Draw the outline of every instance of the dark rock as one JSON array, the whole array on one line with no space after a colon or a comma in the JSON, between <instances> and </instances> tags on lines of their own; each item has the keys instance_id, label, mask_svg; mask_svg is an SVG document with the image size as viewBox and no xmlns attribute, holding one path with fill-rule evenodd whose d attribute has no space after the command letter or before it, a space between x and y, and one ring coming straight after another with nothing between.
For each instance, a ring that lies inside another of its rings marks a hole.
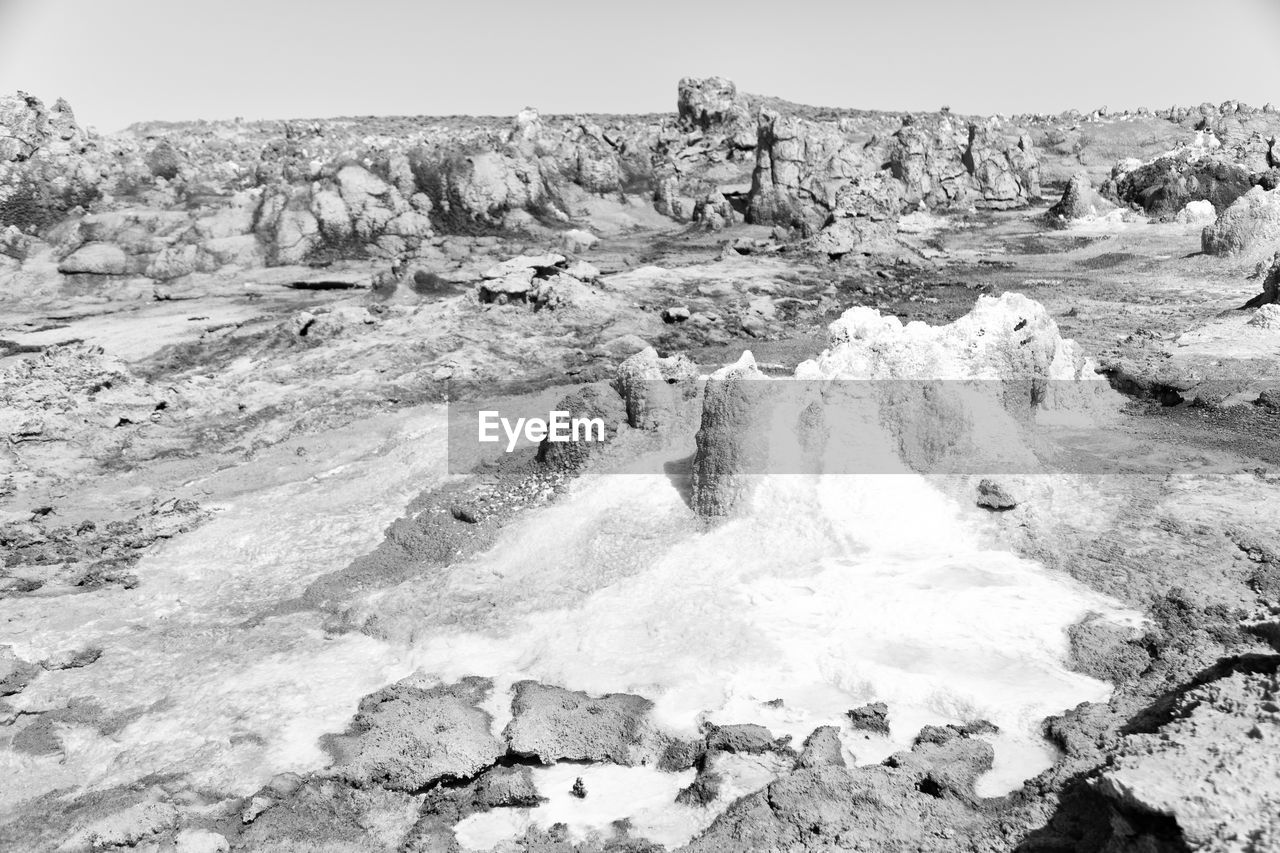
<instances>
[{"instance_id":1,"label":"dark rock","mask_svg":"<svg viewBox=\"0 0 1280 853\"><path fill-rule=\"evenodd\" d=\"M874 702L846 712L852 728L856 731L863 731L878 735L888 736L890 732L887 704L880 702Z\"/></svg>"},{"instance_id":2,"label":"dark rock","mask_svg":"<svg viewBox=\"0 0 1280 853\"><path fill-rule=\"evenodd\" d=\"M1017 504L1015 499L1003 485L991 479L985 478L980 481L977 490L977 505L995 511L1002 511L1015 508Z\"/></svg>"},{"instance_id":3,"label":"dark rock","mask_svg":"<svg viewBox=\"0 0 1280 853\"><path fill-rule=\"evenodd\" d=\"M823 766L847 766L842 751L839 728L835 726L821 726L814 730L806 739L796 765L797 769Z\"/></svg>"},{"instance_id":4,"label":"dark rock","mask_svg":"<svg viewBox=\"0 0 1280 853\"><path fill-rule=\"evenodd\" d=\"M608 442L616 432L617 426L625 417L623 402L613 390L601 383L584 387L560 400L556 405L556 411L568 411L570 418L600 418L604 424L604 441L596 440L597 436L591 431L576 441L553 442L548 439L541 441L535 459L549 470L566 473L579 471L589 462L590 458Z\"/></svg>"},{"instance_id":5,"label":"dark rock","mask_svg":"<svg viewBox=\"0 0 1280 853\"><path fill-rule=\"evenodd\" d=\"M682 805L705 806L717 799L723 786L723 778L721 774L711 771L703 770L690 785L678 792L675 802Z\"/></svg>"},{"instance_id":6,"label":"dark rock","mask_svg":"<svg viewBox=\"0 0 1280 853\"><path fill-rule=\"evenodd\" d=\"M335 759L334 774L356 785L375 784L396 790L417 791L442 778L468 778L494 762L505 751L502 743L490 733L492 717L478 707L493 686L487 679L471 677L450 685L427 687L416 677L411 677L361 699L359 711L345 734L329 738L327 745Z\"/></svg>"},{"instance_id":7,"label":"dark rock","mask_svg":"<svg viewBox=\"0 0 1280 853\"><path fill-rule=\"evenodd\" d=\"M879 851L949 851L974 849L985 825L972 784L993 765L991 745L979 740L960 739L952 743L920 745L908 753L899 753L882 766L845 768L829 765L800 769L737 801L685 849L693 853L764 850L852 849Z\"/></svg>"},{"instance_id":8,"label":"dark rock","mask_svg":"<svg viewBox=\"0 0 1280 853\"><path fill-rule=\"evenodd\" d=\"M638 429L655 429L670 425L680 417L682 404L697 396L697 366L682 353L661 359L654 348L647 347L620 363L614 384L624 401L629 425Z\"/></svg>"},{"instance_id":9,"label":"dark rock","mask_svg":"<svg viewBox=\"0 0 1280 853\"><path fill-rule=\"evenodd\" d=\"M1148 215L1167 218L1173 217L1191 201L1209 200L1220 214L1253 186L1252 176L1248 168L1226 157L1213 155L1198 156L1189 150L1163 156L1114 177L1103 188L1103 193L1125 205L1132 204L1144 210Z\"/></svg>"},{"instance_id":10,"label":"dark rock","mask_svg":"<svg viewBox=\"0 0 1280 853\"><path fill-rule=\"evenodd\" d=\"M1059 202L1049 209L1046 216L1050 224L1062 225L1091 216L1103 214L1115 209L1115 204L1101 196L1092 186L1087 173L1077 173L1070 180Z\"/></svg>"},{"instance_id":11,"label":"dark rock","mask_svg":"<svg viewBox=\"0 0 1280 853\"><path fill-rule=\"evenodd\" d=\"M787 739L777 740L766 727L756 724L734 724L725 726L717 726L711 729L706 738L707 750L742 754L760 754L773 751L791 751L786 745Z\"/></svg>"},{"instance_id":12,"label":"dark rock","mask_svg":"<svg viewBox=\"0 0 1280 853\"><path fill-rule=\"evenodd\" d=\"M674 739L657 730L651 719L652 702L638 695L618 693L595 697L585 693L544 685L535 681L522 681L513 686L512 719L503 731L511 753L550 764L557 761L606 761L625 766L653 764L663 769L685 769L689 764L674 766L668 763L694 753L683 750L670 750Z\"/></svg>"}]
</instances>

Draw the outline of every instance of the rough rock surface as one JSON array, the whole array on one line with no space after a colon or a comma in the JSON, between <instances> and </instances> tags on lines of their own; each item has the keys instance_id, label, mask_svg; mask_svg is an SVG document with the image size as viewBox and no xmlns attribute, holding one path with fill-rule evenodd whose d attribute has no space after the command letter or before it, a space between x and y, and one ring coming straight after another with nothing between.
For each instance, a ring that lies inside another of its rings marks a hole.
<instances>
[{"instance_id":1,"label":"rough rock surface","mask_svg":"<svg viewBox=\"0 0 1280 853\"><path fill-rule=\"evenodd\" d=\"M678 770L692 766L698 751L690 744L670 738L655 727L650 716L654 703L641 696L619 693L597 697L531 681L522 681L513 686L512 719L503 732L512 753L549 763L561 760L578 761L606 761L626 766L655 765L661 769Z\"/></svg>"},{"instance_id":2,"label":"rough rock surface","mask_svg":"<svg viewBox=\"0 0 1280 853\"><path fill-rule=\"evenodd\" d=\"M1175 221L1181 224L1206 224L1214 222L1217 217L1217 212L1211 201L1203 199L1189 202L1176 214Z\"/></svg>"},{"instance_id":3,"label":"rough rock surface","mask_svg":"<svg viewBox=\"0 0 1280 853\"><path fill-rule=\"evenodd\" d=\"M751 117L747 99L739 94L733 81L718 77L705 78L684 78L679 81L678 88L677 112L680 125L687 130L699 129L705 131L740 125L749 122Z\"/></svg>"},{"instance_id":4,"label":"rough rock surface","mask_svg":"<svg viewBox=\"0 0 1280 853\"><path fill-rule=\"evenodd\" d=\"M625 401L629 426L638 429L657 429L674 422L680 417L682 405L696 395L695 380L698 374L696 365L681 352L663 359L652 346L629 357L619 365L615 382L618 390Z\"/></svg>"},{"instance_id":5,"label":"rough rock surface","mask_svg":"<svg viewBox=\"0 0 1280 853\"><path fill-rule=\"evenodd\" d=\"M555 442L545 439L539 445L536 460L548 470L560 473L571 473L580 471L615 435L619 425L625 418L622 402L612 390L600 383L579 389L559 400L556 405L556 410L569 412L569 418L599 419L604 425L603 442L596 430L589 430L577 440Z\"/></svg>"},{"instance_id":6,"label":"rough rock surface","mask_svg":"<svg viewBox=\"0 0 1280 853\"><path fill-rule=\"evenodd\" d=\"M980 296L970 313L945 326L907 325L867 307L850 309L829 327L830 349L796 367L794 382L767 379L748 352L739 361L712 374L705 389L693 471L693 507L708 519L729 515L745 497L759 474L773 470L774 460L796 459L820 471L829 463L844 465L843 473L883 472L899 458L917 470L962 472L1035 465L1024 427L1044 410L1068 410L1102 415L1118 403L1115 395L1077 344L1063 338L1043 305L1008 292L998 299ZM883 431L885 444L880 451L854 437L859 418L863 434ZM825 452L832 440L851 450L834 460ZM840 382L853 379L878 381L861 383ZM825 415L835 405L839 415Z\"/></svg>"},{"instance_id":7,"label":"rough rock surface","mask_svg":"<svg viewBox=\"0 0 1280 853\"><path fill-rule=\"evenodd\" d=\"M733 724L711 727L706 736L707 751L740 754L761 754L766 752L791 751L787 744L790 738L776 739L769 729L759 724Z\"/></svg>"},{"instance_id":8,"label":"rough rock surface","mask_svg":"<svg viewBox=\"0 0 1280 853\"><path fill-rule=\"evenodd\" d=\"M236 849L279 851L283 853L339 853L356 849L378 853L397 851L415 823L423 797L379 788L357 789L335 780L311 780L254 819L236 841Z\"/></svg>"},{"instance_id":9,"label":"rough rock surface","mask_svg":"<svg viewBox=\"0 0 1280 853\"><path fill-rule=\"evenodd\" d=\"M1202 237L1202 246L1204 253L1216 255L1231 255L1260 250L1274 251L1274 247L1280 240L1280 189L1266 191L1259 187L1254 187L1239 198L1220 214L1215 222L1205 228Z\"/></svg>"},{"instance_id":10,"label":"rough rock surface","mask_svg":"<svg viewBox=\"0 0 1280 853\"><path fill-rule=\"evenodd\" d=\"M697 433L692 485L693 508L702 516L712 518L730 515L746 495L753 478L763 472L768 456L769 404L773 389L747 352L738 362L713 373L705 386L700 427Z\"/></svg>"},{"instance_id":11,"label":"rough rock surface","mask_svg":"<svg viewBox=\"0 0 1280 853\"><path fill-rule=\"evenodd\" d=\"M944 743L919 744L909 753L898 753L881 766L848 768L831 765L802 768L735 802L711 827L685 849L692 851L725 851L839 849L946 851L968 848L968 836L981 833L983 822L975 807L974 780L991 766L993 751L984 741L957 736Z\"/></svg>"},{"instance_id":12,"label":"rough rock surface","mask_svg":"<svg viewBox=\"0 0 1280 853\"><path fill-rule=\"evenodd\" d=\"M846 763L843 754L839 728L835 726L821 726L814 730L805 740L796 763L797 769L831 766L844 767Z\"/></svg>"},{"instance_id":13,"label":"rough rock surface","mask_svg":"<svg viewBox=\"0 0 1280 853\"><path fill-rule=\"evenodd\" d=\"M807 233L814 232L824 224L834 203L835 190L850 180L875 171L876 165L868 159L861 146L841 133L837 127L810 122L762 108L758 118L756 157L749 200L748 218L750 222L799 227Z\"/></svg>"},{"instance_id":14,"label":"rough rock surface","mask_svg":"<svg viewBox=\"0 0 1280 853\"><path fill-rule=\"evenodd\" d=\"M346 734L330 738L328 747L335 757L334 773L348 782L362 786L372 784L400 791L418 791L442 778L468 778L494 762L505 751L502 743L490 733L491 716L477 707L493 686L487 679L469 678L452 685L426 687L417 677L411 677L364 698Z\"/></svg>"},{"instance_id":15,"label":"rough rock surface","mask_svg":"<svg viewBox=\"0 0 1280 853\"><path fill-rule=\"evenodd\" d=\"M1066 224L1071 222L1101 215L1115 209L1115 204L1101 196L1093 187L1086 173L1080 173L1072 177L1060 201L1050 208L1047 215L1053 223Z\"/></svg>"},{"instance_id":16,"label":"rough rock surface","mask_svg":"<svg viewBox=\"0 0 1280 853\"><path fill-rule=\"evenodd\" d=\"M1124 204L1135 204L1151 216L1166 218L1174 217L1191 201L1208 200L1220 214L1253 186L1253 174L1248 168L1229 157L1193 147L1188 147L1127 169L1119 168L1102 190L1104 194Z\"/></svg>"},{"instance_id":17,"label":"rough rock surface","mask_svg":"<svg viewBox=\"0 0 1280 853\"><path fill-rule=\"evenodd\" d=\"M851 728L855 731L869 732L877 735L888 736L890 732L889 724L888 707L884 702L875 702L858 708L849 710L846 715L850 722Z\"/></svg>"},{"instance_id":18,"label":"rough rock surface","mask_svg":"<svg viewBox=\"0 0 1280 853\"><path fill-rule=\"evenodd\" d=\"M0 96L0 162L25 160L44 148L54 154L66 154L82 149L85 143L84 135L77 124L70 105L60 97L51 108L46 108L40 99L20 91L14 96Z\"/></svg>"},{"instance_id":19,"label":"rough rock surface","mask_svg":"<svg viewBox=\"0 0 1280 853\"><path fill-rule=\"evenodd\" d=\"M977 494L977 505L992 510L1001 511L1015 508L1018 503L1005 485L989 478L984 478L978 483Z\"/></svg>"},{"instance_id":20,"label":"rough rock surface","mask_svg":"<svg viewBox=\"0 0 1280 853\"><path fill-rule=\"evenodd\" d=\"M1280 846L1280 751L1274 747L1280 735L1280 680L1277 675L1277 658L1242 661L1228 674L1179 696L1168 720L1155 732L1128 736L1120 752L1096 780L1097 788L1126 814L1152 814L1175 820L1188 847L1193 850L1269 850Z\"/></svg>"}]
</instances>

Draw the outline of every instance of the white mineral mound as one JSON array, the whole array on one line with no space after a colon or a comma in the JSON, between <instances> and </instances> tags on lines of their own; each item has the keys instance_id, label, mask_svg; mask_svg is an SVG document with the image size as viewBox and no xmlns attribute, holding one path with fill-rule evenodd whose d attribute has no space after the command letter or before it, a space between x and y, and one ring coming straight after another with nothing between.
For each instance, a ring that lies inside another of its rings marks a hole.
<instances>
[{"instance_id":1,"label":"white mineral mound","mask_svg":"<svg viewBox=\"0 0 1280 853\"><path fill-rule=\"evenodd\" d=\"M902 464L896 474L766 476L741 510L710 529L694 518L673 465L690 450L681 446L640 460L628 475L584 477L562 501L514 521L491 550L438 575L375 595L365 607L386 638L412 643L412 663L446 681L474 673L496 678L495 729L505 723L505 686L524 677L598 694L626 690L654 699L658 724L690 734L701 718L723 723L758 722L800 741L819 724L841 726L852 761L873 763L909 745L922 724L988 720L998 725L996 769L982 783L983 794L1004 792L1050 764L1054 753L1039 733L1044 716L1108 696L1111 686L1068 670L1066 628L1089 612L1130 624L1137 615L1036 563L986 545L966 507ZM970 317L936 330L855 309L833 325L834 346L796 372L799 377L982 378L999 394L996 378L1040 376L1094 386L1092 366L1075 345L1062 339L1041 306L1018 295L982 300ZM870 701L887 702L892 734L872 741L851 730L843 712ZM466 826L469 843L483 848L539 818L526 813L512 827ZM720 376L759 377L748 356ZM585 807L569 805L583 813L557 817L584 830L594 819ZM689 818L672 804L664 814L675 824ZM1046 397L1041 408L1069 403L1066 394ZM665 837L655 824L649 837Z\"/></svg>"}]
</instances>

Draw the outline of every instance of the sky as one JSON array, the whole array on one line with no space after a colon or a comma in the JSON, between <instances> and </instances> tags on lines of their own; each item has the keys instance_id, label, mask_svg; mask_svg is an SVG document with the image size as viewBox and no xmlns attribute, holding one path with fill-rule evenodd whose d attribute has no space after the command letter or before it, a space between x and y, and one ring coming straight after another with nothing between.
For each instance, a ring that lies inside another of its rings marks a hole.
<instances>
[{"instance_id":1,"label":"sky","mask_svg":"<svg viewBox=\"0 0 1280 853\"><path fill-rule=\"evenodd\" d=\"M743 90L815 105L900 110L935 109L945 104L962 113L1058 112L1067 109L1162 107L1237 99L1257 105L1280 100L1280 0L862 0L631 0L465 0L304 0L0 0L0 92L26 91L49 102L65 96L82 123L109 132L146 119L292 118L349 115L511 115L528 104L546 113L674 112L677 80L684 76L726 76Z\"/></svg>"}]
</instances>

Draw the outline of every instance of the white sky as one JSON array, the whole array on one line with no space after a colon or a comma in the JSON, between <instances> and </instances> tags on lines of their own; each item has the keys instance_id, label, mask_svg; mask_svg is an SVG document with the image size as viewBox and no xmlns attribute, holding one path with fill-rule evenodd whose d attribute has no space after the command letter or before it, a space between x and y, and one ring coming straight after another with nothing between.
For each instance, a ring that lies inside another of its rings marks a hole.
<instances>
[{"instance_id":1,"label":"white sky","mask_svg":"<svg viewBox=\"0 0 1280 853\"><path fill-rule=\"evenodd\" d=\"M950 105L959 112L990 113L1194 104L1235 98L1259 105L1280 98L1280 0L683 0L522 0L361 0L0 0L0 91L26 90L47 101L66 96L82 122L109 132L142 119L318 117L357 114L512 114L527 104L546 112L666 112L674 110L676 81L682 76L727 75L743 90L819 105L912 110Z\"/></svg>"}]
</instances>

